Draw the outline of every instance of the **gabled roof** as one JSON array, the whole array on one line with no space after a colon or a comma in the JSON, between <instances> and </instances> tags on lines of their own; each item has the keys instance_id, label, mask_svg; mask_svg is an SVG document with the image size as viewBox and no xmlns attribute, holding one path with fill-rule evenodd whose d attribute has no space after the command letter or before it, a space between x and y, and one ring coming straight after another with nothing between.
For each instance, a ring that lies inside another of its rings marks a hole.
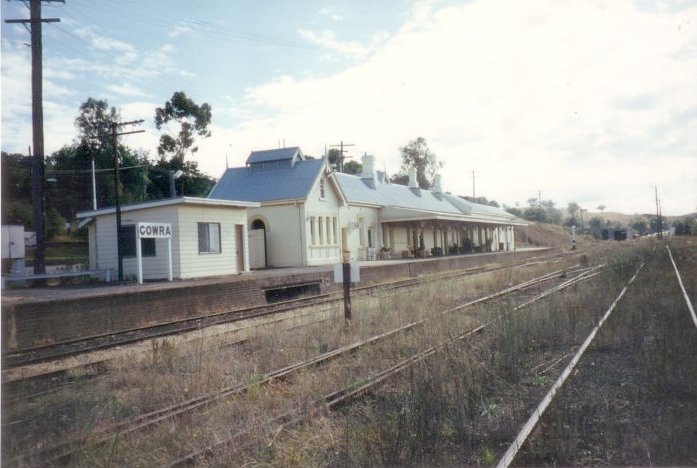
<instances>
[{"instance_id":1,"label":"gabled roof","mask_svg":"<svg viewBox=\"0 0 697 468\"><path fill-rule=\"evenodd\" d=\"M337 180L349 203L353 203L386 206L452 214L462 214L459 210L441 196L430 191L421 189L412 189L402 185L382 182L378 180L373 183L373 179L362 179L358 176L341 173L336 173Z\"/></svg>"},{"instance_id":2,"label":"gabled roof","mask_svg":"<svg viewBox=\"0 0 697 468\"><path fill-rule=\"evenodd\" d=\"M478 222L499 222L507 224L526 224L515 220L515 216L503 210L493 207L470 202L460 197L386 182L382 179L363 179L358 176L340 173L335 175L341 189L349 203L369 205L382 207L382 217L386 220L447 219L474 220Z\"/></svg>"},{"instance_id":3,"label":"gabled roof","mask_svg":"<svg viewBox=\"0 0 697 468\"><path fill-rule=\"evenodd\" d=\"M269 150L255 151L251 152L246 162L247 165L264 162L286 160L292 160L297 156L301 159L305 159L299 147L290 147L288 148L273 149Z\"/></svg>"},{"instance_id":4,"label":"gabled roof","mask_svg":"<svg viewBox=\"0 0 697 468\"><path fill-rule=\"evenodd\" d=\"M270 169L264 169L253 164L246 167L233 168L227 169L216 185L209 194L209 198L240 200L264 202L269 201L303 199L307 197L320 172L324 167L325 163L323 159L303 160L297 160L294 166L280 166ZM256 153L268 153L266 152L256 152L251 154L249 160ZM272 151L284 151L290 149L285 149Z\"/></svg>"}]
</instances>

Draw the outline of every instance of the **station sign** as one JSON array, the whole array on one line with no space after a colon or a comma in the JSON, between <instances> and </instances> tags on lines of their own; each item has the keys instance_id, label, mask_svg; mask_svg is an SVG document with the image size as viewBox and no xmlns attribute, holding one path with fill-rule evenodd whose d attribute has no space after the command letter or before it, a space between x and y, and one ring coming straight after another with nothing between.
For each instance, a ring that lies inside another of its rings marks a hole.
<instances>
[{"instance_id":1,"label":"station sign","mask_svg":"<svg viewBox=\"0 0 697 468\"><path fill-rule=\"evenodd\" d=\"M141 222L136 223L136 233L138 239L148 238L167 239L167 250L168 280L172 281L173 277L172 254L172 231L171 224L167 223ZM137 275L139 284L143 284L143 263L141 242L136 242Z\"/></svg>"},{"instance_id":2,"label":"station sign","mask_svg":"<svg viewBox=\"0 0 697 468\"><path fill-rule=\"evenodd\" d=\"M171 224L167 223L139 222L137 224L137 232L138 238L166 238L168 239L172 237L172 233Z\"/></svg>"}]
</instances>

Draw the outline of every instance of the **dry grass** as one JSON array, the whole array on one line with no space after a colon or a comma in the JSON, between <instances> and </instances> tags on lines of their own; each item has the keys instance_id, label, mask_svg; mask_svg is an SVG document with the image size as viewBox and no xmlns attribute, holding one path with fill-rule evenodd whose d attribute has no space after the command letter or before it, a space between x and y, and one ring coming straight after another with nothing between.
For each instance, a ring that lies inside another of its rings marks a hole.
<instances>
[{"instance_id":1,"label":"dry grass","mask_svg":"<svg viewBox=\"0 0 697 468\"><path fill-rule=\"evenodd\" d=\"M432 283L426 287L382 297L363 298L354 301L354 319L348 329L343 324L341 308L337 306L331 319L293 329L266 327L259 337L242 346L225 347L214 339L176 348L167 340L155 341L148 356L133 356L113 364L108 375L83 386L56 393L27 404L4 409L4 421L19 421L16 425L4 428L3 462L11 466L15 455L84 436L134 416L227 387L258 382L265 373L428 316L451 305L536 276L551 267L539 265L531 268L505 269L495 274ZM310 408L318 403L320 396L354 382L361 376L370 375L469 326L483 315L499 312L482 308L480 317L459 315L357 354L350 359L337 361L318 369L301 373L292 383L259 387L201 413L192 414L159 426L143 434L121 438L108 445L85 451L72 462L75 466L138 466L158 464L189 451L249 428L256 430L241 439L237 446L209 460L214 464L227 465L231 460L279 463L279 458L290 454L296 465L314 464L319 455L314 451L328 440L345 440L356 423L350 421L344 424L327 417L318 419L338 431L316 437L302 447L295 447L291 441L295 432L281 431L267 422L293 408ZM475 363L483 357L496 361L512 350L482 351L469 359L471 344L458 344L450 353L449 368L438 369L433 378L459 373L479 376L487 367L464 371L463 362ZM340 451L336 458L330 457L330 462L358 456ZM416 394L426 395L434 389L418 387ZM417 384L404 375L405 383Z\"/></svg>"}]
</instances>

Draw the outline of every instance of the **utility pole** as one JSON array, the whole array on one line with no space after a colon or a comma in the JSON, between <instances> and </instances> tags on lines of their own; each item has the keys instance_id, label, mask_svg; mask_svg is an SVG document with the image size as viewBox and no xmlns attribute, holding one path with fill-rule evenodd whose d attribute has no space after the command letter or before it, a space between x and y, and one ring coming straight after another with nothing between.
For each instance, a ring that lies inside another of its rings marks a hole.
<instances>
[{"instance_id":1,"label":"utility pole","mask_svg":"<svg viewBox=\"0 0 697 468\"><path fill-rule=\"evenodd\" d=\"M473 194L472 196L473 200L471 201L476 202L475 183L475 176L476 172L473 170L472 172L471 170L472 176L472 186Z\"/></svg>"},{"instance_id":2,"label":"utility pole","mask_svg":"<svg viewBox=\"0 0 697 468\"><path fill-rule=\"evenodd\" d=\"M659 237L663 237L663 232L662 213L661 201L659 197L658 204L658 221L659 233Z\"/></svg>"},{"instance_id":3,"label":"utility pole","mask_svg":"<svg viewBox=\"0 0 697 468\"><path fill-rule=\"evenodd\" d=\"M339 145L330 145L330 147L340 147L340 156L338 161L339 163L339 172L343 172L344 168L344 158L345 160L344 153L347 151L343 148L345 147L352 146L356 146L353 144L349 144L342 141L341 141Z\"/></svg>"},{"instance_id":4,"label":"utility pole","mask_svg":"<svg viewBox=\"0 0 697 468\"><path fill-rule=\"evenodd\" d=\"M13 19L4 21L8 23L30 24L32 64L31 88L32 92L32 141L33 145L32 172L32 186L33 220L36 236L36 246L34 258L34 274L45 274L45 195L44 162L43 108L42 103L42 23L60 22L58 18L41 19L41 6L42 0L30 0L30 19ZM60 2L64 4L64 0L43 0L49 2Z\"/></svg>"},{"instance_id":5,"label":"utility pole","mask_svg":"<svg viewBox=\"0 0 697 468\"><path fill-rule=\"evenodd\" d=\"M660 224L661 226L660 212L658 194L657 189L657 185L654 185L655 189L656 211L656 233L657 237L662 237L661 229Z\"/></svg>"},{"instance_id":6,"label":"utility pole","mask_svg":"<svg viewBox=\"0 0 697 468\"><path fill-rule=\"evenodd\" d=\"M140 125L145 121L141 119L127 122L109 122L111 129L111 135L114 158L114 172L115 194L117 241L118 277L118 281L123 281L123 259L122 254L121 217L120 194L119 160L118 143L118 136L137 133L143 133L144 130L131 131L127 132L117 132L117 128L128 125ZM136 243L140 240L136 238Z\"/></svg>"}]
</instances>

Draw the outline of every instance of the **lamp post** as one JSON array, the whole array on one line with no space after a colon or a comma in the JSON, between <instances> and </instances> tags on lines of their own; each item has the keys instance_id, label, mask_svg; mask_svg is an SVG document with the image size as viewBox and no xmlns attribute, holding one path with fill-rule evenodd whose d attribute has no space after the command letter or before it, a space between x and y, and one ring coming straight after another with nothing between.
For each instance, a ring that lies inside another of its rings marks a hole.
<instances>
[{"instance_id":1,"label":"lamp post","mask_svg":"<svg viewBox=\"0 0 697 468\"><path fill-rule=\"evenodd\" d=\"M170 195L171 199L176 197L176 192L175 181L180 178L185 174L182 170L173 171L175 170L169 170L168 172L170 180ZM182 197L183 195L183 189L182 191Z\"/></svg>"}]
</instances>

